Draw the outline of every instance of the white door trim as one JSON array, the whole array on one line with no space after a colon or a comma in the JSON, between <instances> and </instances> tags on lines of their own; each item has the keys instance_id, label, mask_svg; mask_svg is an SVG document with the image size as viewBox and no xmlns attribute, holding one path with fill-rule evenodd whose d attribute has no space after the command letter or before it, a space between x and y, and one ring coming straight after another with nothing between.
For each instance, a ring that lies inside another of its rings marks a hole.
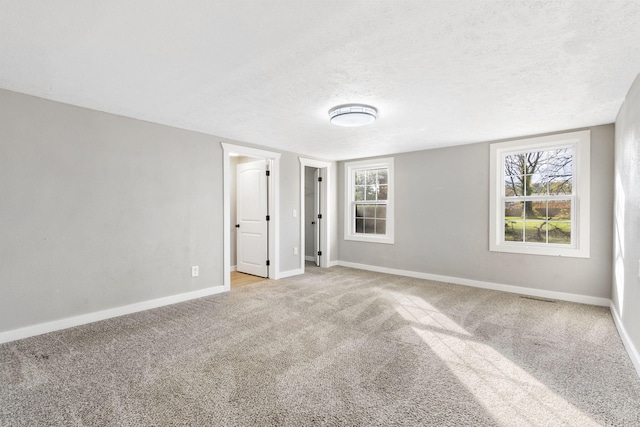
<instances>
[{"instance_id":1,"label":"white door trim","mask_svg":"<svg viewBox=\"0 0 640 427\"><path fill-rule=\"evenodd\" d=\"M332 196L331 195L331 163L322 161L299 157L300 165L300 252L300 269L304 272L305 264L305 211L305 168L306 166L324 169L322 173L323 181L321 198L324 202L321 207L321 212L324 223L321 229L321 242L324 246L323 254L320 258L320 267L328 267L330 262L330 249L331 245L330 236L330 225L332 218L330 217Z\"/></svg>"},{"instance_id":2,"label":"white door trim","mask_svg":"<svg viewBox=\"0 0 640 427\"><path fill-rule=\"evenodd\" d=\"M279 194L279 165L281 154L274 152L247 147L221 142L223 153L223 267L223 280L225 292L230 290L230 272L231 268L230 261L231 210L230 201L230 179L231 169L229 157L231 153L251 157L271 160L269 187L269 204L272 217L269 223L269 253L272 268L269 268L269 278L277 280L279 272Z\"/></svg>"}]
</instances>

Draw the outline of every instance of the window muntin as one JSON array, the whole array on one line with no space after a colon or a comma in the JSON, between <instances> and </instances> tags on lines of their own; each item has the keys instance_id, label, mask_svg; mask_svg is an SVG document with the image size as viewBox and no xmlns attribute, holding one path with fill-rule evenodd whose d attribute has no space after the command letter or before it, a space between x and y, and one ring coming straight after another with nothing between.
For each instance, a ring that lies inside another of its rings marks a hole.
<instances>
[{"instance_id":1,"label":"window muntin","mask_svg":"<svg viewBox=\"0 0 640 427\"><path fill-rule=\"evenodd\" d=\"M393 159L389 158L346 163L345 168L347 189L346 187L345 239L383 243L393 243L393 205L392 201Z\"/></svg>"},{"instance_id":2,"label":"window muntin","mask_svg":"<svg viewBox=\"0 0 640 427\"><path fill-rule=\"evenodd\" d=\"M543 137L491 144L491 231L490 250L495 251L581 257L589 257L589 183L590 131L582 131Z\"/></svg>"}]
</instances>

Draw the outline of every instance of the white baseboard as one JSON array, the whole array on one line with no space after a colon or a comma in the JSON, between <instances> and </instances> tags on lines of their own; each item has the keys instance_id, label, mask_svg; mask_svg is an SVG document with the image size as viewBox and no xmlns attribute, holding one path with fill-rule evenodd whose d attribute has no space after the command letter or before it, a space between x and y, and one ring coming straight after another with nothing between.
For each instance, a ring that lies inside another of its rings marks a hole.
<instances>
[{"instance_id":1,"label":"white baseboard","mask_svg":"<svg viewBox=\"0 0 640 427\"><path fill-rule=\"evenodd\" d=\"M0 344L68 328L82 325L137 312L173 304L220 293L224 291L224 285L204 289L141 302L113 308L57 320L34 325L4 332L0 332Z\"/></svg>"},{"instance_id":2,"label":"white baseboard","mask_svg":"<svg viewBox=\"0 0 640 427\"><path fill-rule=\"evenodd\" d=\"M342 261L338 261L337 264L342 266L359 269L384 273L450 283L480 288L507 292L525 295L566 301L606 307L610 307L610 300L606 298L601 298L560 292L536 289L475 280L410 271L389 268Z\"/></svg>"},{"instance_id":3,"label":"white baseboard","mask_svg":"<svg viewBox=\"0 0 640 427\"><path fill-rule=\"evenodd\" d=\"M298 275L304 274L304 270L302 269L298 269L294 270L291 270L277 273L275 279L281 279L290 277Z\"/></svg>"},{"instance_id":4,"label":"white baseboard","mask_svg":"<svg viewBox=\"0 0 640 427\"><path fill-rule=\"evenodd\" d=\"M230 271L235 271L237 270L237 266L235 264L234 266L230 266Z\"/></svg>"},{"instance_id":5,"label":"white baseboard","mask_svg":"<svg viewBox=\"0 0 640 427\"><path fill-rule=\"evenodd\" d=\"M327 265L327 267L332 267L336 266L341 265L339 261L335 261L335 260L333 261L329 261Z\"/></svg>"},{"instance_id":6,"label":"white baseboard","mask_svg":"<svg viewBox=\"0 0 640 427\"><path fill-rule=\"evenodd\" d=\"M305 261L309 261L313 262L315 261L315 257L311 256L305 256Z\"/></svg>"},{"instance_id":7,"label":"white baseboard","mask_svg":"<svg viewBox=\"0 0 640 427\"><path fill-rule=\"evenodd\" d=\"M638 374L640 377L640 353L634 345L625 328L620 317L616 307L612 300L610 306L611 313L620 336L623 343Z\"/></svg>"}]
</instances>

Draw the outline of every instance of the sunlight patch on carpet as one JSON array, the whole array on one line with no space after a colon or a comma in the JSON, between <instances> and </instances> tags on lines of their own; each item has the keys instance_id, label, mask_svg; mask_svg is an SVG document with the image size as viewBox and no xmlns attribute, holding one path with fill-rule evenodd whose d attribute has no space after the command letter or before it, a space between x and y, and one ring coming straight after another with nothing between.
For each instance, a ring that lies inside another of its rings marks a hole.
<instances>
[{"instance_id":1,"label":"sunlight patch on carpet","mask_svg":"<svg viewBox=\"0 0 640 427\"><path fill-rule=\"evenodd\" d=\"M567 425L598 426L597 422L560 396L510 360L488 345L475 339L473 335L429 303L420 298L397 294L395 298L399 304L396 309L403 318L419 325L411 328L447 366L463 385L473 394L476 399L498 423L508 425Z\"/></svg>"}]
</instances>

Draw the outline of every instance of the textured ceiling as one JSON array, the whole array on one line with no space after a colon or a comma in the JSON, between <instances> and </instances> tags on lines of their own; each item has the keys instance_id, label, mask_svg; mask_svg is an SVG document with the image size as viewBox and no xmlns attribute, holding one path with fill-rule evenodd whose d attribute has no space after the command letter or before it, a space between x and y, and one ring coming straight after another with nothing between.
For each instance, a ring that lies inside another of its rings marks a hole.
<instances>
[{"instance_id":1,"label":"textured ceiling","mask_svg":"<svg viewBox=\"0 0 640 427\"><path fill-rule=\"evenodd\" d=\"M332 159L346 159L507 138L613 122L626 93L640 69L640 1L454 1L351 1L255 0L249 1L171 0L0 0L0 87L58 101L252 143ZM341 128L330 125L327 112L333 106L348 102L368 103L379 109L379 121L364 128Z\"/></svg>"}]
</instances>

